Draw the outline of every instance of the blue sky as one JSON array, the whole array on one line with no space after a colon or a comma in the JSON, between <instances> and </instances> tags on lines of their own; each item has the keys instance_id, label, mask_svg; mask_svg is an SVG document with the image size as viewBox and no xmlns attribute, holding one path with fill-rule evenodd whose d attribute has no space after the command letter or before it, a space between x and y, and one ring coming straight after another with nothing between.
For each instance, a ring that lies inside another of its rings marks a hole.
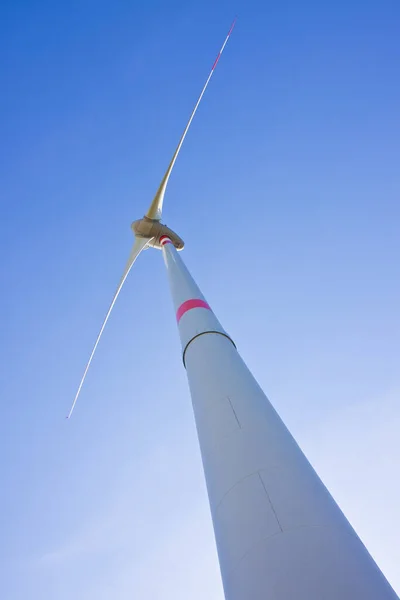
<instances>
[{"instance_id":1,"label":"blue sky","mask_svg":"<svg viewBox=\"0 0 400 600\"><path fill-rule=\"evenodd\" d=\"M223 599L196 435L167 282L160 253L148 251L140 257L111 318L72 421L64 421L88 355L132 244L130 222L143 214L153 196L197 96L235 13L238 23L201 106L173 174L165 202L165 220L186 239L185 260L238 349L396 590L400 592L400 491L399 254L400 51L398 2L239 1L147 3L77 0L66 3L15 0L3 2L0 17L1 70L0 151L1 244L2 248L1 423L0 561L3 598L40 600Z\"/></svg>"}]
</instances>

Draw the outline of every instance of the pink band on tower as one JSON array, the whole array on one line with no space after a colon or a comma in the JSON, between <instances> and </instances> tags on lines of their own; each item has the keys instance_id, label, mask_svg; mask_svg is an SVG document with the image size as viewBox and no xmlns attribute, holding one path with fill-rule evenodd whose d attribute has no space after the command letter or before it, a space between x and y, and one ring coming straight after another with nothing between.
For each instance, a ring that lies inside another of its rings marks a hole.
<instances>
[{"instance_id":1,"label":"pink band on tower","mask_svg":"<svg viewBox=\"0 0 400 600\"><path fill-rule=\"evenodd\" d=\"M159 243L163 246L168 243L172 243L170 238L168 236L164 235L163 234L160 238Z\"/></svg>"},{"instance_id":2,"label":"pink band on tower","mask_svg":"<svg viewBox=\"0 0 400 600\"><path fill-rule=\"evenodd\" d=\"M189 299L181 304L178 309L176 313L176 318L178 323L184 314L190 310L197 308L204 308L208 310L212 310L211 309L207 302L201 299Z\"/></svg>"}]
</instances>

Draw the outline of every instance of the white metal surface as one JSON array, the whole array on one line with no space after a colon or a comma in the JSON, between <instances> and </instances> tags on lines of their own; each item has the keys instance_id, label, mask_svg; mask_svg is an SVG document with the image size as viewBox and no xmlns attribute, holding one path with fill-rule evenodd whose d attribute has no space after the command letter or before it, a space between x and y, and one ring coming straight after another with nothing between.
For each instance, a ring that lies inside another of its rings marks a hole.
<instances>
[{"instance_id":1,"label":"white metal surface","mask_svg":"<svg viewBox=\"0 0 400 600\"><path fill-rule=\"evenodd\" d=\"M226 598L231 600L393 600L397 597L305 457L240 357L233 342L213 313L166 235L170 235L177 249L183 249L183 240L160 222L164 196L169 178L188 130L219 59L233 29L233 23L208 77L165 174L145 217L134 222L135 243L120 283L101 327L69 415L73 410L103 331L119 293L136 258L146 246L163 247L177 317L200 443Z\"/></svg>"},{"instance_id":2,"label":"white metal surface","mask_svg":"<svg viewBox=\"0 0 400 600\"><path fill-rule=\"evenodd\" d=\"M226 599L231 600L395 600L397 596L390 586L253 377L212 311L201 305L205 300L172 244L167 242L163 249L184 355L198 433Z\"/></svg>"}]
</instances>

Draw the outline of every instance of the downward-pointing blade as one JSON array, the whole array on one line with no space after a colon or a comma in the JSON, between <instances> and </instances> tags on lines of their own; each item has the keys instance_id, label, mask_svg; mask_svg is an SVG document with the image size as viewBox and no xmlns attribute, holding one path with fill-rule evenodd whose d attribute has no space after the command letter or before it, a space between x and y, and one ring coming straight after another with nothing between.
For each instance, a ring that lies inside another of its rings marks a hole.
<instances>
[{"instance_id":1,"label":"downward-pointing blade","mask_svg":"<svg viewBox=\"0 0 400 600\"><path fill-rule=\"evenodd\" d=\"M170 163L152 202L145 216L151 219L160 220L162 215L162 210L164 197L168 181L175 163L180 150L195 114L204 94L222 53L227 43L236 22L236 17L214 62L208 77L192 112Z\"/></svg>"},{"instance_id":2,"label":"downward-pointing blade","mask_svg":"<svg viewBox=\"0 0 400 600\"><path fill-rule=\"evenodd\" d=\"M112 310L121 290L132 267L135 261L141 252L148 244L152 238L148 239L136 237L124 271L122 277L114 295L111 303L104 319L90 356L85 369L72 405L69 413L67 417L69 419L72 414L81 391L84 382L99 342Z\"/></svg>"}]
</instances>

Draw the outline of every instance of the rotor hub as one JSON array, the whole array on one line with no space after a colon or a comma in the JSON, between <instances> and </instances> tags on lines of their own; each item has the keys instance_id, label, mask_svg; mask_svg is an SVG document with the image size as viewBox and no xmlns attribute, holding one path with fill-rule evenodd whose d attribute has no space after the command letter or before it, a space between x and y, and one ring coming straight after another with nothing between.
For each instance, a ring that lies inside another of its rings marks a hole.
<instances>
[{"instance_id":1,"label":"rotor hub","mask_svg":"<svg viewBox=\"0 0 400 600\"><path fill-rule=\"evenodd\" d=\"M131 226L135 236L151 240L148 245L157 249L161 249L160 239L162 236L166 236L170 238L173 245L179 251L184 248L184 242L181 237L168 227L160 222L159 220L147 218L146 216L141 219L134 221Z\"/></svg>"}]
</instances>

